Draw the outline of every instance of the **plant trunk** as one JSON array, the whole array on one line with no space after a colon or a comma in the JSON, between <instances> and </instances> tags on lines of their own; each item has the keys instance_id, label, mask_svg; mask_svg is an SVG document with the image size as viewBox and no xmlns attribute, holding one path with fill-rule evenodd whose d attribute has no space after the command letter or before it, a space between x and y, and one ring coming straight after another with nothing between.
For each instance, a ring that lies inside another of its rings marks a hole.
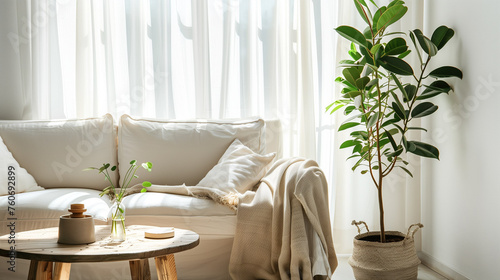
<instances>
[{"instance_id":1,"label":"plant trunk","mask_svg":"<svg viewBox=\"0 0 500 280\"><path fill-rule=\"evenodd\" d=\"M387 242L386 241L385 231L384 214L383 202L382 193L382 180L379 180L378 196L379 202L380 222L380 241L383 243Z\"/></svg>"}]
</instances>

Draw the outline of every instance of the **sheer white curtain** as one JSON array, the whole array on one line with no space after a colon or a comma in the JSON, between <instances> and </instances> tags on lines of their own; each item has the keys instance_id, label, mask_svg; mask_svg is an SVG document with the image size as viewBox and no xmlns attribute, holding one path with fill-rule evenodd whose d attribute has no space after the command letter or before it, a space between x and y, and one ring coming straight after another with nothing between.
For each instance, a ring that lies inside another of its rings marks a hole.
<instances>
[{"instance_id":1,"label":"sheer white curtain","mask_svg":"<svg viewBox=\"0 0 500 280\"><path fill-rule=\"evenodd\" d=\"M12 36L13 46L18 50L23 84L24 104L23 119L70 118L96 116L109 112L116 117L125 114L148 117L186 119L193 118L235 118L257 116L282 119L286 140L284 147L284 155L297 155L316 158L317 127L324 125L317 119L328 119L323 113L326 103L332 99L333 51L334 4L324 0L261 0L257 1L237 0L190 1L162 0L137 1L133 0L110 1L92 0L87 1L47 0L41 1L19 0L15 6L17 29Z\"/></svg>"},{"instance_id":2,"label":"sheer white curtain","mask_svg":"<svg viewBox=\"0 0 500 280\"><path fill-rule=\"evenodd\" d=\"M336 61L345 58L348 42L338 38L333 29L340 24L356 24L357 13L350 1L310 0L146 0L86 1L56 0L9 0L0 2L0 8L10 10L2 19L10 29L4 32L11 50L15 57L11 81L20 81L22 119L82 118L110 113L117 117L124 114L147 117L187 119L194 118L234 118L258 116L268 119L277 118L282 121L284 134L284 156L299 156L316 159L325 172L330 186L331 215L334 229L334 241L338 253L349 253L355 230L349 223L354 219L363 219L376 229L378 218L374 188L368 179L352 173L345 151L339 151L337 147L346 135L337 135L336 130L343 117L326 115L324 108L336 98L340 88L333 83L337 74ZM403 230L406 225L418 221L420 205L412 197L419 196L419 180L413 180L414 187L408 187L405 176L397 175L386 189L389 197L386 201L388 228ZM408 5L418 7L417 12L410 18L418 20L422 1L413 1Z\"/></svg>"}]
</instances>

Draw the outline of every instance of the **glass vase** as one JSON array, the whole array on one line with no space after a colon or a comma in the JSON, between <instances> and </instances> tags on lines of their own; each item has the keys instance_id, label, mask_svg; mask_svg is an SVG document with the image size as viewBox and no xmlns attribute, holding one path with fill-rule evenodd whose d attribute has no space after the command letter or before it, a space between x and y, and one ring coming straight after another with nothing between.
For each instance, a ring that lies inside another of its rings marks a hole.
<instances>
[{"instance_id":1,"label":"glass vase","mask_svg":"<svg viewBox=\"0 0 500 280\"><path fill-rule=\"evenodd\" d=\"M109 217L111 218L111 233L110 237L112 242L120 242L125 241L126 237L125 224L125 204L121 201L114 200L114 201L110 209L110 213Z\"/></svg>"}]
</instances>

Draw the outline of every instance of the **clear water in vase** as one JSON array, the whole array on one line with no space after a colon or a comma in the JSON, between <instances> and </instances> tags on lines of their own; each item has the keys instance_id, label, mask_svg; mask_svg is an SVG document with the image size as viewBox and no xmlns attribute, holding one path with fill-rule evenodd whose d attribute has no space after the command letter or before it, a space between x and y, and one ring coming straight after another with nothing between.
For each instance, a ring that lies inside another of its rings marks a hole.
<instances>
[{"instance_id":1,"label":"clear water in vase","mask_svg":"<svg viewBox=\"0 0 500 280\"><path fill-rule=\"evenodd\" d=\"M109 217L111 218L111 242L120 242L125 241L126 237L125 218L125 206L122 202L115 201L110 209L110 213Z\"/></svg>"}]
</instances>

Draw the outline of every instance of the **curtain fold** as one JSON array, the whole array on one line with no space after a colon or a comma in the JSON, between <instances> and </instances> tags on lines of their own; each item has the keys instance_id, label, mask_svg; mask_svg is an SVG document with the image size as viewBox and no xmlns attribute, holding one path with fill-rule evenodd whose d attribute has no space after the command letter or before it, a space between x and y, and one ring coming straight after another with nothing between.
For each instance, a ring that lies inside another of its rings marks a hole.
<instances>
[{"instance_id":1,"label":"curtain fold","mask_svg":"<svg viewBox=\"0 0 500 280\"><path fill-rule=\"evenodd\" d=\"M0 2L0 8L10 8L15 15L0 19L18 28L8 30L6 36L19 42L10 44L17 56L11 73L13 82L21 80L20 105L23 119L83 118L111 113L116 119L123 114L147 117L187 119L198 118L240 118L258 116L269 119L278 118L282 123L284 156L299 156L317 160L324 171L330 185L330 203L335 245L338 253L349 253L355 230L349 223L354 219L362 219L374 226L378 220L375 193L369 179L352 173L345 150L338 150L346 135L335 133L343 116L326 114L324 108L339 97L340 87L333 82L339 71L335 66L337 61L344 59L349 44L335 34L333 28L341 24L356 24L357 14L351 2L323 0L213 0L205 1L145 0L87 1L47 0L17 0L14 5L8 0ZM407 184L404 176L398 175L386 189L388 205L388 227L403 230L407 224L418 222L420 210L412 198L419 194L419 183L414 180ZM410 11L416 11L410 18L419 24L423 11L421 1L412 1Z\"/></svg>"}]
</instances>

